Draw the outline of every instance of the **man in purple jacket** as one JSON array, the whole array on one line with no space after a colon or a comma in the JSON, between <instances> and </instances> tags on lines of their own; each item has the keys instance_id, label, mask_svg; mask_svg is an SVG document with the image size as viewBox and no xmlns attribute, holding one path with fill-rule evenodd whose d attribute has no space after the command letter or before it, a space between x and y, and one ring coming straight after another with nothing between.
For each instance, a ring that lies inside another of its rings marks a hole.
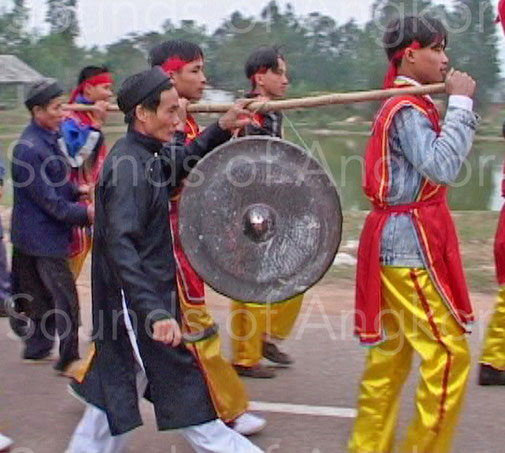
<instances>
[{"instance_id":1,"label":"man in purple jacket","mask_svg":"<svg viewBox=\"0 0 505 453\"><path fill-rule=\"evenodd\" d=\"M63 117L63 90L55 80L43 80L33 86L28 93L25 103L33 117L14 148L12 167L14 195L11 236L13 247L12 272L12 289L15 306L18 312L24 312L30 319L28 333L24 336L25 346L23 359L33 361L41 361L50 357L56 333L60 341L60 358L53 368L62 373L69 364L78 359L78 326L79 312L77 292L68 261L71 228L74 224L82 226L92 223L95 209L78 204L78 199L88 191L88 187L78 187L69 182L69 167L60 149L58 130ZM15 313L14 317L22 318L25 314Z\"/></svg>"}]
</instances>

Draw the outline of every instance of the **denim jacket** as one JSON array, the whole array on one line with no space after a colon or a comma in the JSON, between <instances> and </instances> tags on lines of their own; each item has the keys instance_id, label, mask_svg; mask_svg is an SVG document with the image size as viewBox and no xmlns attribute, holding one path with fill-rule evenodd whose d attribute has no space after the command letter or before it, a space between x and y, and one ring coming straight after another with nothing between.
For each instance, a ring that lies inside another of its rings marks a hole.
<instances>
[{"instance_id":1,"label":"denim jacket","mask_svg":"<svg viewBox=\"0 0 505 453\"><path fill-rule=\"evenodd\" d=\"M394 117L389 134L389 146L391 158L391 181L389 203L393 205L407 204L415 201L421 188L422 178L425 177L438 184L449 185L455 182L465 159L470 152L479 118L473 111L473 100L463 96L451 96L441 134L437 137L430 121L425 115L413 107L404 107ZM402 214L390 215L383 231L381 243L381 263L388 266L411 267L426 267L420 244L410 214Z\"/></svg>"}]
</instances>

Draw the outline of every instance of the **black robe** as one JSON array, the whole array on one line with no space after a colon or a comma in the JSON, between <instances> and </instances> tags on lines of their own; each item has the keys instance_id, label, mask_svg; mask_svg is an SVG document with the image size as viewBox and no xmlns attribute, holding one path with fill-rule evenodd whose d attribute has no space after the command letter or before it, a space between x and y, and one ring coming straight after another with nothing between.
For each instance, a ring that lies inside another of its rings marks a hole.
<instances>
[{"instance_id":1,"label":"black robe","mask_svg":"<svg viewBox=\"0 0 505 453\"><path fill-rule=\"evenodd\" d=\"M92 291L93 337L96 347L95 357L83 382L73 384L74 390L89 403L103 409L107 414L112 435L121 434L142 425L136 387L136 364L122 313L122 290L125 296L136 333L138 345L149 383L146 395L154 405L159 430L176 429L207 422L217 418L204 377L193 356L183 345L174 348L152 340L150 336L154 321L171 317L180 320L175 277L175 264L168 220L170 195L199 157L230 138L229 133L222 131L216 124L211 126L192 143L184 147L185 134L176 134L176 144L163 148L161 143L131 130L117 142L107 158L96 191L96 212L92 264Z\"/></svg>"}]
</instances>

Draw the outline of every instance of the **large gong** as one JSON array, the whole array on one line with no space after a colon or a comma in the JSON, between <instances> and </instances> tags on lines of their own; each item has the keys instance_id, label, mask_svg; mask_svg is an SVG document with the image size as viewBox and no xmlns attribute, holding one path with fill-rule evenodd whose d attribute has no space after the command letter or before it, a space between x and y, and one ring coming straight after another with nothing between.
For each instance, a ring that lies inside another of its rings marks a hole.
<instances>
[{"instance_id":1,"label":"large gong","mask_svg":"<svg viewBox=\"0 0 505 453\"><path fill-rule=\"evenodd\" d=\"M341 240L342 224L341 206L336 188L322 166L302 149L286 141L269 137L247 137L231 141L219 147L200 161L187 178L180 200L179 233L184 250L191 264L204 281L215 290L233 299L261 303L271 303L285 300L304 292L320 280L332 264Z\"/></svg>"}]
</instances>

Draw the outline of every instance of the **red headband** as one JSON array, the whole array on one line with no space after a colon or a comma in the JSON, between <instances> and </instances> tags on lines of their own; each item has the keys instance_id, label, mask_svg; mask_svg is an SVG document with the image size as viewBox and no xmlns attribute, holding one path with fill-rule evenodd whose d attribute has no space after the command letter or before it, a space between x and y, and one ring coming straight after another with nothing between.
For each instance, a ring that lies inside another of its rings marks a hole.
<instances>
[{"instance_id":1,"label":"red headband","mask_svg":"<svg viewBox=\"0 0 505 453\"><path fill-rule=\"evenodd\" d=\"M181 69L186 65L190 63L190 61L185 61L178 57L172 57L165 61L161 66L161 67L165 73L175 72Z\"/></svg>"},{"instance_id":2,"label":"red headband","mask_svg":"<svg viewBox=\"0 0 505 453\"><path fill-rule=\"evenodd\" d=\"M113 78L112 74L108 72L104 72L104 73L99 74L88 79L83 82L84 85L88 84L94 86L100 85L103 84L113 83Z\"/></svg>"},{"instance_id":3,"label":"red headband","mask_svg":"<svg viewBox=\"0 0 505 453\"><path fill-rule=\"evenodd\" d=\"M74 103L78 95L83 93L84 89L87 85L96 86L104 84L112 84L114 80L112 74L108 72L104 72L89 78L84 81L77 87L72 91L69 103Z\"/></svg>"},{"instance_id":4,"label":"red headband","mask_svg":"<svg viewBox=\"0 0 505 453\"><path fill-rule=\"evenodd\" d=\"M384 83L384 89L392 88L398 73L398 66L405 54L408 49L414 50L418 50L422 48L421 43L417 41L413 41L409 46L403 49L398 50L393 56L389 62L388 71L385 76Z\"/></svg>"}]
</instances>

